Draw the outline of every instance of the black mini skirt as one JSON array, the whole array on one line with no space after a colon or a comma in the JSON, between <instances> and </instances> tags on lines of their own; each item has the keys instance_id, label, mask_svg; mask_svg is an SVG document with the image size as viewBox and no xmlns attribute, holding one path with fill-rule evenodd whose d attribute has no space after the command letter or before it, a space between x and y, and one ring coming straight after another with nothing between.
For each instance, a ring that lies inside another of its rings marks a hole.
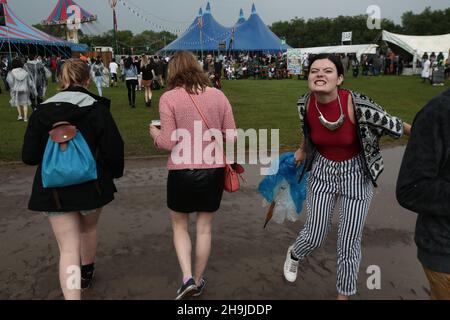
<instances>
[{"instance_id":1,"label":"black mini skirt","mask_svg":"<svg viewBox=\"0 0 450 320\"><path fill-rule=\"evenodd\" d=\"M167 207L173 211L183 213L202 212L214 212L219 209L223 193L224 175L224 168L215 168L211 169L198 169L170 170L168 175L167 190Z\"/></svg>"}]
</instances>

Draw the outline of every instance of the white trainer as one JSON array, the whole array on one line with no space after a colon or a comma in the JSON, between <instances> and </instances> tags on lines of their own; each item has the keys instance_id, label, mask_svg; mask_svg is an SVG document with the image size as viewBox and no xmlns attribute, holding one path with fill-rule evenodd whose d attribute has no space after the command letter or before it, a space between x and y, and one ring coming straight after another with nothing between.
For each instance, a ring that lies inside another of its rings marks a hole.
<instances>
[{"instance_id":1,"label":"white trainer","mask_svg":"<svg viewBox=\"0 0 450 320\"><path fill-rule=\"evenodd\" d=\"M299 261L293 260L291 256L291 252L293 249L293 245L292 245L288 248L284 265L284 276L287 281L291 282L295 282L295 281L297 277L297 273L298 269Z\"/></svg>"}]
</instances>

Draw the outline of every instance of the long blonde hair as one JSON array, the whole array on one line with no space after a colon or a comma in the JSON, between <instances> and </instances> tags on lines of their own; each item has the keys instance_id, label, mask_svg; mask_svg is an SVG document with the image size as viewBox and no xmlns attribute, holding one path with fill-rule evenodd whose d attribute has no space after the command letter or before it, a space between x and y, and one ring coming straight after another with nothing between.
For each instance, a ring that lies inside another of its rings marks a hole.
<instances>
[{"instance_id":1,"label":"long blonde hair","mask_svg":"<svg viewBox=\"0 0 450 320\"><path fill-rule=\"evenodd\" d=\"M168 77L167 81L169 91L177 87L183 87L189 94L198 94L200 89L202 93L210 84L208 77L201 68L194 54L186 51L181 51L177 53L170 59L168 69Z\"/></svg>"},{"instance_id":2,"label":"long blonde hair","mask_svg":"<svg viewBox=\"0 0 450 320\"><path fill-rule=\"evenodd\" d=\"M148 59L147 55L143 55L141 61L141 68L145 68L149 63L149 59Z\"/></svg>"},{"instance_id":3,"label":"long blonde hair","mask_svg":"<svg viewBox=\"0 0 450 320\"><path fill-rule=\"evenodd\" d=\"M83 61L79 59L70 59L65 62L61 68L61 71L59 77L59 85L61 90L64 90L72 86L79 86L83 87L90 78L90 71L88 65Z\"/></svg>"}]
</instances>

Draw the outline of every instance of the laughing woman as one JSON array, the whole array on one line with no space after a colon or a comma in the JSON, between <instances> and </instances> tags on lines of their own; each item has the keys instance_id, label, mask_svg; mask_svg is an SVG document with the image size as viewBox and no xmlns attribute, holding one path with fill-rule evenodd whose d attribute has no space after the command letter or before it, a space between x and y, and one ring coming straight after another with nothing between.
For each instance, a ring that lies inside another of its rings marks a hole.
<instances>
[{"instance_id":1,"label":"laughing woman","mask_svg":"<svg viewBox=\"0 0 450 320\"><path fill-rule=\"evenodd\" d=\"M284 266L284 275L287 281L292 282L296 280L299 261L311 254L314 250L322 245L331 226L331 220L334 208L337 204L339 208L339 218L337 252L338 256L337 267L337 299L345 300L356 293L356 285L361 256L361 241L363 228L378 177L383 169L383 164L378 141L381 136L385 134L398 138L403 134L410 135L411 126L388 114L371 99L361 94L338 88L343 82L344 69L339 59L329 54L320 54L312 59L309 70L308 83L310 91L299 99L298 108L303 127L304 141L296 153L296 161L305 161L306 170L311 171L308 180L306 208L307 212L306 224L294 243L288 249Z\"/></svg>"}]
</instances>

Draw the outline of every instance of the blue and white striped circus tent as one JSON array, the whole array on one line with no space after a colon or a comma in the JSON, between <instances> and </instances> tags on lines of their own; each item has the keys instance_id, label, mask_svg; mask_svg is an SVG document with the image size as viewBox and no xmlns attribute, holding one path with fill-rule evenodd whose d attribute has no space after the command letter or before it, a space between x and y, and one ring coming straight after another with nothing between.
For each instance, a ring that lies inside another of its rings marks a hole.
<instances>
[{"instance_id":1,"label":"blue and white striped circus tent","mask_svg":"<svg viewBox=\"0 0 450 320\"><path fill-rule=\"evenodd\" d=\"M0 25L0 51L7 51L11 46L11 50L15 52L25 53L32 49L31 51L39 51L45 54L59 54L65 56L70 56L72 51L85 51L89 48L83 44L75 44L49 35L29 25L12 11L7 2L7 0L0 0L0 15L4 17L4 25Z\"/></svg>"}]
</instances>

